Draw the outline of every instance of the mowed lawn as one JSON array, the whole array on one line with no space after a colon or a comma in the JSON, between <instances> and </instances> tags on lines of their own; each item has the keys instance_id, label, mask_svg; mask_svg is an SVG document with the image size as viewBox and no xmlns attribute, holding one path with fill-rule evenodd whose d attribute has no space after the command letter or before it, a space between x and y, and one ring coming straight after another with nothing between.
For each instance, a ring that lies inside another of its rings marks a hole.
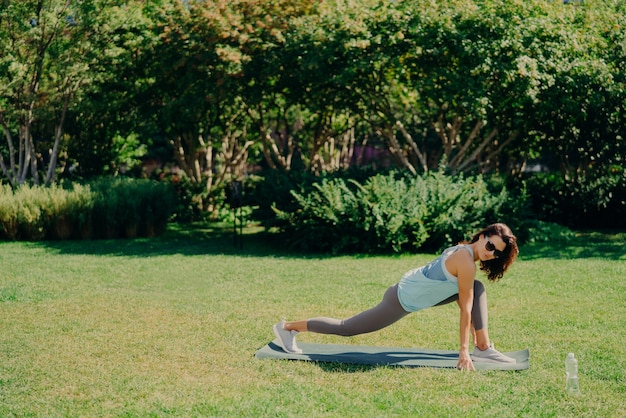
<instances>
[{"instance_id":1,"label":"mowed lawn","mask_svg":"<svg viewBox=\"0 0 626 418\"><path fill-rule=\"evenodd\" d=\"M531 369L519 372L462 372L452 369L372 367L255 359L254 352L274 338L270 327L281 318L298 319L319 315L345 317L376 304L388 286L398 281L404 272L435 257L431 254L392 256L306 256L292 253L262 234L245 233L243 250L235 248L230 229L172 228L164 236L153 240L21 243L0 243L0 417L46 417L289 416L324 417L433 416L626 417L626 234L585 233L568 240L551 240L523 246L521 257L501 283L488 285L491 337L500 351L531 349ZM381 332L350 338L301 334L300 341L443 349L458 349L458 307L449 305L411 315ZM581 397L567 396L564 390L564 357L574 351L579 361Z\"/></svg>"}]
</instances>

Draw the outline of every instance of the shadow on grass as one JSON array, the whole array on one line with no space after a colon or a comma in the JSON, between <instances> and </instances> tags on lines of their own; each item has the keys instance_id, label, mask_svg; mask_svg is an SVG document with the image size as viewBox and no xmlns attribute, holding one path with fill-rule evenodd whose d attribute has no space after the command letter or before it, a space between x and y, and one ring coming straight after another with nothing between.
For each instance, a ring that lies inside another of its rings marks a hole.
<instances>
[{"instance_id":1,"label":"shadow on grass","mask_svg":"<svg viewBox=\"0 0 626 418\"><path fill-rule=\"evenodd\" d=\"M270 233L259 227L245 228L239 244L232 226L224 225L190 224L184 225L172 224L162 236L151 238L83 241L46 241L33 244L55 250L62 254L92 254L146 257L177 254L193 256L198 255L229 255L262 257L266 256L315 259L333 257L328 254L308 254L296 251L290 251L278 234ZM605 231L577 232L569 237L555 240L527 243L520 246L520 259L528 260L548 258L555 259L603 258L610 260L626 260L626 232Z\"/></svg>"},{"instance_id":2,"label":"shadow on grass","mask_svg":"<svg viewBox=\"0 0 626 418\"><path fill-rule=\"evenodd\" d=\"M316 362L315 364L321 369L326 372L331 373L360 373L372 371L376 369L383 368L390 368L395 366L383 365L372 365L354 364L350 364L334 362Z\"/></svg>"},{"instance_id":3,"label":"shadow on grass","mask_svg":"<svg viewBox=\"0 0 626 418\"><path fill-rule=\"evenodd\" d=\"M32 245L41 246L57 251L62 254L77 254L110 255L146 257L168 255L228 255L251 256L290 256L280 244L280 238L275 234L268 233L257 227L244 229L242 237L238 237L233 230L232 226L223 225L189 224L185 225L171 224L163 235L151 238L71 241L47 241L39 242Z\"/></svg>"},{"instance_id":4,"label":"shadow on grass","mask_svg":"<svg viewBox=\"0 0 626 418\"><path fill-rule=\"evenodd\" d=\"M572 259L595 258L603 258L609 260L626 260L626 232L606 231L584 231L577 232L570 237L551 241L545 241L529 243L520 246L520 259L529 260L545 258L552 259Z\"/></svg>"}]
</instances>

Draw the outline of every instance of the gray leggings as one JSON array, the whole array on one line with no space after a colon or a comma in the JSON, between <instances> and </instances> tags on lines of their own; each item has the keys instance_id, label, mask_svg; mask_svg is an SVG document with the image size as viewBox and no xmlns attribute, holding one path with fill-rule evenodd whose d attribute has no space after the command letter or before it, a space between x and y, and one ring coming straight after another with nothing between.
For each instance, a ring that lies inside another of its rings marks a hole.
<instances>
[{"instance_id":1,"label":"gray leggings","mask_svg":"<svg viewBox=\"0 0 626 418\"><path fill-rule=\"evenodd\" d=\"M377 306L344 320L322 317L314 318L307 320L307 329L312 332L345 336L351 336L373 332L389 326L409 314L400 304L397 294L398 285L396 284L387 289L380 303ZM480 281L474 280L474 297L471 315L473 325L475 330L480 330L487 327L487 301L485 287ZM436 306L447 304L458 300L459 295L456 294L440 302Z\"/></svg>"}]
</instances>

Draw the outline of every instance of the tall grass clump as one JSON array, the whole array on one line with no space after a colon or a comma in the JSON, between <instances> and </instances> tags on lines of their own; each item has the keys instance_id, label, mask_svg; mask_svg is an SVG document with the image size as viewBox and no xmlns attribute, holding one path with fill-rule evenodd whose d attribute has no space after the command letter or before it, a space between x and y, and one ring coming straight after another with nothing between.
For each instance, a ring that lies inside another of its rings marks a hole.
<instances>
[{"instance_id":1,"label":"tall grass clump","mask_svg":"<svg viewBox=\"0 0 626 418\"><path fill-rule=\"evenodd\" d=\"M46 233L48 211L46 209L49 204L45 195L38 192L29 186L23 186L14 191L10 187L6 185L2 187L2 193L0 201L0 221L2 224L1 232L3 238L13 240L25 239L28 240L39 240L44 238Z\"/></svg>"},{"instance_id":2,"label":"tall grass clump","mask_svg":"<svg viewBox=\"0 0 626 418\"><path fill-rule=\"evenodd\" d=\"M14 189L4 185L0 189L0 239L9 240L25 240L34 241L48 239L53 240L64 239L131 238L140 236L151 237L163 232L174 206L175 197L171 188L168 184L146 180L128 179L108 179L102 178L86 184L71 183L64 187L55 185L49 187L24 185Z\"/></svg>"},{"instance_id":3,"label":"tall grass clump","mask_svg":"<svg viewBox=\"0 0 626 418\"><path fill-rule=\"evenodd\" d=\"M339 253L359 252L376 253L433 250L455 243L486 224L506 219L518 225L527 206L524 196L517 197L510 194L503 185L496 189L481 177L448 176L441 173L430 173L420 176L409 177L392 173L370 177L362 183L352 180L337 179L325 180L315 184L312 192L305 194L292 191L298 207L288 212L277 210L277 217L283 222L282 230L293 247L308 250L317 250Z\"/></svg>"},{"instance_id":4,"label":"tall grass clump","mask_svg":"<svg viewBox=\"0 0 626 418\"><path fill-rule=\"evenodd\" d=\"M19 223L17 217L18 210L16 201L13 197L13 193L12 188L8 185L4 185L0 184L0 237L7 239L15 239L18 234L18 227Z\"/></svg>"},{"instance_id":5,"label":"tall grass clump","mask_svg":"<svg viewBox=\"0 0 626 418\"><path fill-rule=\"evenodd\" d=\"M90 183L95 197L93 213L95 218L101 221L95 225L96 235L107 238L123 237L152 236L161 234L164 230L175 205L175 198L170 184L146 180L140 180L128 178L102 178Z\"/></svg>"}]
</instances>

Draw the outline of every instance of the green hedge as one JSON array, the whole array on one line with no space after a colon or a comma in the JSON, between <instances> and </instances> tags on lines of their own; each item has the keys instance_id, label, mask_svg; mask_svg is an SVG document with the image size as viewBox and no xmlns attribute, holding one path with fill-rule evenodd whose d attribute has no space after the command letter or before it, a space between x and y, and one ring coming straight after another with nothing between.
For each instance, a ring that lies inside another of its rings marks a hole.
<instances>
[{"instance_id":1,"label":"green hedge","mask_svg":"<svg viewBox=\"0 0 626 418\"><path fill-rule=\"evenodd\" d=\"M508 192L505 187L487 183L482 177L447 176L441 173L430 173L416 178L392 174L374 176L362 183L353 180L333 179L315 183L313 192L302 194L292 191L298 206L291 211L277 210L277 216L282 222L282 229L288 241L294 248L325 251L334 253L357 252L375 253L435 250L459 242L475 231L492 222L503 221L522 233L529 225L522 225L530 219L526 195L515 196Z\"/></svg>"},{"instance_id":2,"label":"green hedge","mask_svg":"<svg viewBox=\"0 0 626 418\"><path fill-rule=\"evenodd\" d=\"M163 232L174 207L175 198L170 185L153 181L124 178L102 178L83 185L74 182L66 187L59 186L43 187L25 185L13 190L8 185L0 186L0 239L10 240L79 239L119 238L149 237L157 235Z\"/></svg>"}]
</instances>

